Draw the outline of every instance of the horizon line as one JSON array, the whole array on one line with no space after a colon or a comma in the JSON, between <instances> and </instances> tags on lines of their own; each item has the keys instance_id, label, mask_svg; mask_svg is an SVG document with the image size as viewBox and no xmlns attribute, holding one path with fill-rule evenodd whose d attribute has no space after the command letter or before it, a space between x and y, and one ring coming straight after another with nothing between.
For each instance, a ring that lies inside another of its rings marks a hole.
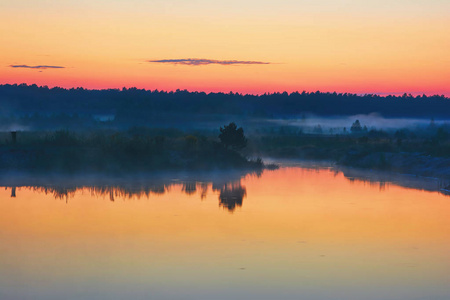
<instances>
[{"instance_id":1,"label":"horizon line","mask_svg":"<svg viewBox=\"0 0 450 300\"><path fill-rule=\"evenodd\" d=\"M305 93L310 94L318 93L323 94L330 94L345 95L343 94L354 95L361 97L366 96L377 96L382 98L393 97L401 97L405 95L413 98L426 96L427 97L442 97L446 99L450 99L450 95L440 94L428 94L421 92L401 92L397 93L381 92L370 92L360 93L346 92L328 91L314 90L316 91L299 90L288 92L287 90L261 93L250 93L234 92L231 90L227 92L221 91L217 92L197 90L179 89L171 90L140 88L136 87L136 86L116 88L88 88L80 86L73 86L69 88L55 85L53 86L43 85L39 85L35 83L30 84L24 83L0 83L0 86L25 86L30 87L35 86L39 88L46 88L50 89L57 88L65 90L80 89L91 91L100 91L115 90L120 91L134 89L150 92L163 92L168 93L185 92L194 93L217 94L231 94L245 96L257 96L283 94L287 93L289 95L298 93L299 94Z\"/></svg>"}]
</instances>

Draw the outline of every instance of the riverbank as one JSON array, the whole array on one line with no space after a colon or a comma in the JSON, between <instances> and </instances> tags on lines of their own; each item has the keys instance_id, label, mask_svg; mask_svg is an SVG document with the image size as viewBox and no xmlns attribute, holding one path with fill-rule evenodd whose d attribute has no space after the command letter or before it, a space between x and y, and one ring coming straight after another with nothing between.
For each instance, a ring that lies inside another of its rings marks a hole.
<instances>
[{"instance_id":1,"label":"riverbank","mask_svg":"<svg viewBox=\"0 0 450 300\"><path fill-rule=\"evenodd\" d=\"M163 135L153 135L142 132L110 132L76 133L66 131L46 132L24 132L19 134L17 139L0 144L0 170L40 172L86 173L93 172L115 173L126 172L140 172L170 170L220 170L233 169L260 170L271 166L266 166L261 159L249 159L239 152L227 147L216 141L205 137L190 135L171 135L167 132Z\"/></svg>"},{"instance_id":2,"label":"riverbank","mask_svg":"<svg viewBox=\"0 0 450 300\"><path fill-rule=\"evenodd\" d=\"M387 152L370 153L360 154L351 152L346 155L340 160L337 163L341 165L367 169L384 170L404 174L408 174L425 177L430 177L450 179L450 158L440 157L436 157L419 153L413 153L403 152L399 153Z\"/></svg>"},{"instance_id":3,"label":"riverbank","mask_svg":"<svg viewBox=\"0 0 450 300\"><path fill-rule=\"evenodd\" d=\"M450 179L450 140L446 137L438 140L434 137L396 138L385 133L381 135L312 135L284 136L264 136L252 140L251 149L263 157L269 157L285 159L318 160L331 161L337 165L372 170L386 171L403 174L409 174L417 176L433 177Z\"/></svg>"}]
</instances>

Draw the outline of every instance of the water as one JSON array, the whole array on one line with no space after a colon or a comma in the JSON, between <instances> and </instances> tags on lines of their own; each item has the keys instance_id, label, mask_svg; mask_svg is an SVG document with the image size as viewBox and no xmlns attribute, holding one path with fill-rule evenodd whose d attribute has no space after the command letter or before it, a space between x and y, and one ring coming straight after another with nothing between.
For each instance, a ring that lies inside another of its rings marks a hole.
<instances>
[{"instance_id":1,"label":"water","mask_svg":"<svg viewBox=\"0 0 450 300\"><path fill-rule=\"evenodd\" d=\"M4 187L0 192L0 299L254 299L351 300L450 299L450 197L437 191L404 187L394 183L362 181L327 168L317 169L294 167L284 167L275 171L266 171L261 174L211 174L190 176L186 173L173 177L111 181L101 178L85 181L73 180L62 186L61 181L35 178L26 186L22 179L2 178Z\"/></svg>"}]
</instances>

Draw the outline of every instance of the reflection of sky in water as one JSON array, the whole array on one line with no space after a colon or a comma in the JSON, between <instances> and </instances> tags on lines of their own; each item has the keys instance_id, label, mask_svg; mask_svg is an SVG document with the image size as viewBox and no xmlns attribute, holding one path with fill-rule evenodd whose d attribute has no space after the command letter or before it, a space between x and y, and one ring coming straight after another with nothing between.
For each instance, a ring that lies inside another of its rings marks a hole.
<instances>
[{"instance_id":1,"label":"reflection of sky in water","mask_svg":"<svg viewBox=\"0 0 450 300\"><path fill-rule=\"evenodd\" d=\"M142 193L131 193L125 188L86 188L69 190L67 202L55 196L55 189L17 187L15 198L11 198L12 188L1 189L0 195L0 299L307 299L450 299L450 230L450 198L437 192L409 189L389 184L380 189L380 185L345 178L343 174L327 170L310 170L298 168L283 168L277 171L265 172L260 176L246 176L242 180L215 185L209 182L184 181L166 185L163 190L157 189ZM228 213L229 200L243 196L242 206L235 205L234 213Z\"/></svg>"}]
</instances>

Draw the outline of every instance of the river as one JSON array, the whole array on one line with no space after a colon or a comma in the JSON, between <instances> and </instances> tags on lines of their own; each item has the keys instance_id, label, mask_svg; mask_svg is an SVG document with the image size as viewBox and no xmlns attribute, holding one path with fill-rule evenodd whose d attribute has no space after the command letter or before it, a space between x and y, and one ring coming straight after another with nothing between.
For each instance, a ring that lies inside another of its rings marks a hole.
<instances>
[{"instance_id":1,"label":"river","mask_svg":"<svg viewBox=\"0 0 450 300\"><path fill-rule=\"evenodd\" d=\"M259 173L222 175L218 173L190 176L188 172L172 176L113 180L73 180L64 185L64 179L50 180L35 178L30 180L3 178L0 196L0 299L175 299L242 299L373 300L450 299L450 197L438 189L414 188L391 181L381 181L351 177L331 168L284 166L277 170Z\"/></svg>"}]
</instances>

